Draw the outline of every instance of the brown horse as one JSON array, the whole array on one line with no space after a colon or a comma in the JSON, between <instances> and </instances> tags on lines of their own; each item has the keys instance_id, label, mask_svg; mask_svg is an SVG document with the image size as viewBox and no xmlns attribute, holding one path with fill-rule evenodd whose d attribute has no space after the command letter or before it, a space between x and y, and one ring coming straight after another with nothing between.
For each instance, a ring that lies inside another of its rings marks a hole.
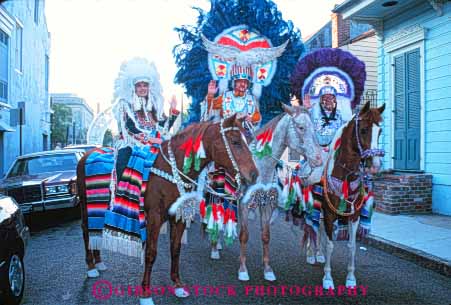
<instances>
[{"instance_id":1,"label":"brown horse","mask_svg":"<svg viewBox=\"0 0 451 305\"><path fill-rule=\"evenodd\" d=\"M379 108L371 109L367 102L359 113L342 128L341 135L341 147L334 160L335 153L332 149L325 164L321 184L323 188L323 196L314 195L315 200L320 201L324 218L324 227L327 234L321 234L322 226L320 226L320 232L321 246L326 248L326 260L324 270L323 285L324 289L335 288L331 274L331 258L333 247L332 237L333 233L333 224L336 219L343 219L348 221L349 237L348 247L350 251L350 259L346 281L346 287L356 287L355 268L355 258L356 236L360 212L363 206L365 194L360 191L363 184L363 177L365 169L365 162L367 162L372 173L376 173L380 168L380 158L383 154L382 150L378 149L378 139L381 132L379 125L382 120L382 113L385 108L385 104ZM335 186L333 181L345 182L346 178L349 183L349 198L346 211L339 210L342 189ZM336 143L337 136L333 143Z\"/></svg>"},{"instance_id":2,"label":"brown horse","mask_svg":"<svg viewBox=\"0 0 451 305\"><path fill-rule=\"evenodd\" d=\"M191 179L195 180L204 167L212 161L224 168L229 172L241 177L247 185L255 182L258 172L249 149L242 134L242 124L244 119L233 116L219 123L208 123L193 124L174 136L168 141L162 142L161 151L152 167L172 175L174 170L183 168L184 152L178 148L190 137L194 139L201 135L203 140L206 158L201 160L200 171L191 170L188 175ZM186 226L183 221L176 221L176 217L168 213L169 209L180 195L176 184L166 179L151 173L144 198L144 209L146 217L147 237L145 252L145 267L142 285L144 292L144 298L140 300L141 304L154 304L150 296L151 272L157 253L157 243L161 225L168 219L170 224L171 256L171 278L175 284L175 294L179 297L185 297L189 295L183 288L179 273L179 262L182 234ZM86 254L86 260L89 269L95 268L95 264L101 263L100 252L95 250L91 251L89 247L89 237L87 227L86 193L85 174L85 162L91 153L87 153L80 161L77 168L77 177L82 215L82 225ZM172 165L166 161L172 152L176 163Z\"/></svg>"}]
</instances>

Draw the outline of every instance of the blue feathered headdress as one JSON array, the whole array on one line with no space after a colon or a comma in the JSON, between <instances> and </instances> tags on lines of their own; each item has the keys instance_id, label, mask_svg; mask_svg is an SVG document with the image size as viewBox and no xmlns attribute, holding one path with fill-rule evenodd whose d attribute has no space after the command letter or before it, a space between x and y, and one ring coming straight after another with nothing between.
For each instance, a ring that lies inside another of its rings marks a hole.
<instances>
[{"instance_id":1,"label":"blue feathered headdress","mask_svg":"<svg viewBox=\"0 0 451 305\"><path fill-rule=\"evenodd\" d=\"M184 85L187 94L192 100L189 112L189 123L199 121L200 117L200 104L207 94L207 86L212 77L209 71L208 54L204 46L201 34L211 41L219 34L231 27L245 24L270 40L276 47L290 40L284 52L277 60L277 69L270 85L264 88L260 100L260 109L263 117L262 122L266 122L281 111L278 103L290 100L290 85L289 76L304 49L301 39L300 31L294 28L292 21L284 21L274 2L267 0L252 0L242 1L220 0L212 0L210 12L206 12L199 8L195 8L199 14L196 25L185 25L175 29L179 34L181 41L179 45L175 46L173 52L176 63L179 69L175 77L175 83Z\"/></svg>"}]
</instances>

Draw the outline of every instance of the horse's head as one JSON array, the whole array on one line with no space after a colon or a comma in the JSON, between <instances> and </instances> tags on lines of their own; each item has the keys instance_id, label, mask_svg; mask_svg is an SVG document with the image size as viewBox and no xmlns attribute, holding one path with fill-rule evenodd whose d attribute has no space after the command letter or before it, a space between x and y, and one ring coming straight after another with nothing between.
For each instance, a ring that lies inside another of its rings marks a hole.
<instances>
[{"instance_id":1,"label":"horse's head","mask_svg":"<svg viewBox=\"0 0 451 305\"><path fill-rule=\"evenodd\" d=\"M299 106L289 106L282 103L282 108L289 116L289 124L287 132L288 140L287 138L289 148L294 150L299 153L305 155L311 167L319 167L322 163L321 152L321 148L318 144L314 131L314 127L309 112L305 107Z\"/></svg>"},{"instance_id":2,"label":"horse's head","mask_svg":"<svg viewBox=\"0 0 451 305\"><path fill-rule=\"evenodd\" d=\"M376 173L380 170L381 164L380 157L384 155L383 150L378 148L378 142L381 131L380 124L382 120L382 114L385 108L385 104L378 108L371 109L368 101L361 110L356 118L355 123L356 142L357 150L362 160L371 162L368 165L372 174Z\"/></svg>"},{"instance_id":3,"label":"horse's head","mask_svg":"<svg viewBox=\"0 0 451 305\"><path fill-rule=\"evenodd\" d=\"M252 154L243 135L244 129L242 128L242 124L246 117L237 118L236 114L207 129L204 136L206 145L205 147L207 155L210 154L210 159L214 161L216 165L224 167L227 172L233 175L239 173L240 177L244 178L245 182L249 185L255 183L258 176L258 171L254 162Z\"/></svg>"}]
</instances>

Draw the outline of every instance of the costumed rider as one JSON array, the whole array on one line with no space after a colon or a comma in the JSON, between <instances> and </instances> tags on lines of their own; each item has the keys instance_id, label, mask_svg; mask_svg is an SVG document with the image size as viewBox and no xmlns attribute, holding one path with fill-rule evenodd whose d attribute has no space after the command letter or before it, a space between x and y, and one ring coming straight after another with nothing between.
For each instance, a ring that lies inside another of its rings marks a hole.
<instances>
[{"instance_id":1,"label":"costumed rider","mask_svg":"<svg viewBox=\"0 0 451 305\"><path fill-rule=\"evenodd\" d=\"M158 73L154 64L143 58L134 58L121 65L120 71L115 83L115 102L112 108L118 124L119 138L115 143L114 158L114 164L110 188L111 192L111 201L109 210L105 213L105 226L103 232L105 248L132 256L142 256L143 244L146 239L146 232L144 212L144 196L151 169L158 155L160 146L165 136L169 136L169 130L180 112L176 110L177 101L173 95L170 105L170 117L166 117L163 111L164 102Z\"/></svg>"},{"instance_id":2,"label":"costumed rider","mask_svg":"<svg viewBox=\"0 0 451 305\"><path fill-rule=\"evenodd\" d=\"M231 68L230 74L233 90L227 90L221 95L214 97L218 89L214 80L210 81L206 98L206 116L208 117L215 116L215 112L219 111L219 118L227 118L237 113L246 116L246 121L252 125L246 124L246 127L252 127L256 126L260 123L261 119L257 98L249 91L253 77L253 72L251 66L242 66L235 63Z\"/></svg>"},{"instance_id":3,"label":"costumed rider","mask_svg":"<svg viewBox=\"0 0 451 305\"><path fill-rule=\"evenodd\" d=\"M133 146L141 147L150 145L155 148L163 142L162 136L168 135L170 129L180 113L176 108L178 103L174 95L170 102L170 115L168 119L163 112L164 105L161 86L159 79L159 75L154 64L142 58L135 58L121 65L121 71L116 82L116 104L112 107L117 121L119 129L120 137L115 146L118 150L116 165L116 177L121 177L132 153Z\"/></svg>"}]
</instances>

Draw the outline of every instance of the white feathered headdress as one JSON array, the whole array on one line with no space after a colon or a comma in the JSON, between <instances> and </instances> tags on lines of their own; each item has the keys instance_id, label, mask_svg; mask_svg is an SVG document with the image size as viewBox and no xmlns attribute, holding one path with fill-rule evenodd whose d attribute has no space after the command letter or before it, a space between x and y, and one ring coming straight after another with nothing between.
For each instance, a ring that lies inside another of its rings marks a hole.
<instances>
[{"instance_id":1,"label":"white feathered headdress","mask_svg":"<svg viewBox=\"0 0 451 305\"><path fill-rule=\"evenodd\" d=\"M146 111L150 111L154 108L159 121L163 116L163 112L164 100L162 94L162 89L158 72L153 62L150 62L144 58L132 58L121 65L118 77L115 81L114 98L115 101L125 100L129 103L132 110L135 111L141 109L141 108ZM142 100L139 99L135 92L135 84L139 82L145 82L149 83L149 93L147 105L144 105Z\"/></svg>"}]
</instances>

